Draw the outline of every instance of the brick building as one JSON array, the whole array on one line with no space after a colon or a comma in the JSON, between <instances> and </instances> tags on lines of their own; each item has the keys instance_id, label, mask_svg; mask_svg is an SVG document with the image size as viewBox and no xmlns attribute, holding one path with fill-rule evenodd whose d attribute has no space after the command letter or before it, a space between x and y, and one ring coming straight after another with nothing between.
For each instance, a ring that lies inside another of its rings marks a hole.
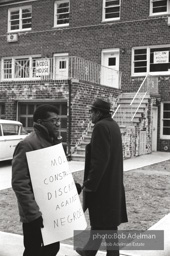
<instances>
[{"instance_id":1,"label":"brick building","mask_svg":"<svg viewBox=\"0 0 170 256\"><path fill-rule=\"evenodd\" d=\"M27 0L0 0L0 61L1 65L0 76L0 118L15 119L20 120L29 131L32 126L32 114L36 106L45 102L49 102L58 106L60 111L61 123L60 131L68 151L70 152L82 137L88 126L88 106L96 96L111 100L113 104L120 101L124 97L128 97L124 93L132 94L140 88L149 95L145 108L139 117L140 121L136 126L128 125L123 133L125 149L131 148L126 155L128 157L157 150L162 151L170 151L170 36L169 29L170 21L168 16L170 11L170 0L130 0L126 1L116 0Z\"/></svg>"}]
</instances>

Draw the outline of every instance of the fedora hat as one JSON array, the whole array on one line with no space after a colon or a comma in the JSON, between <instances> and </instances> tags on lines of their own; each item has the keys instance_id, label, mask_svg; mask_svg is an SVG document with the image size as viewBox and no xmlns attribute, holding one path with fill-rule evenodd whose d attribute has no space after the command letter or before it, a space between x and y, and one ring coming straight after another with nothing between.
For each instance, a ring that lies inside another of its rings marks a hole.
<instances>
[{"instance_id":1,"label":"fedora hat","mask_svg":"<svg viewBox=\"0 0 170 256\"><path fill-rule=\"evenodd\" d=\"M110 107L111 109L111 104L110 103L105 101L101 99L96 99L92 105L91 104L91 109L98 109L105 112L109 112L107 113L111 112Z\"/></svg>"}]
</instances>

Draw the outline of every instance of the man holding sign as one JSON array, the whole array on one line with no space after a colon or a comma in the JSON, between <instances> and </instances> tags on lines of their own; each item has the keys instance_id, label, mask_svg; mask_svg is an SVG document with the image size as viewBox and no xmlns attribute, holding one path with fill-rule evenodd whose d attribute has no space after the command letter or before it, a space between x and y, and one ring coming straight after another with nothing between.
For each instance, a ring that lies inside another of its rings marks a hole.
<instances>
[{"instance_id":1,"label":"man holding sign","mask_svg":"<svg viewBox=\"0 0 170 256\"><path fill-rule=\"evenodd\" d=\"M34 126L34 131L22 141L18 144L15 150L13 159L12 164L12 186L15 193L18 201L18 205L19 209L20 219L23 225L24 244L25 248L23 256L54 256L58 253L59 249L59 242L55 242L44 247L41 232L41 228L43 228L43 217L38 205L35 199L26 156L26 152L32 151L49 147L60 143L61 142L58 138L58 133L60 122L58 115L59 114L58 109L51 105L40 105L35 111L33 116ZM37 166L40 160L42 159L37 159Z\"/></svg>"}]
</instances>

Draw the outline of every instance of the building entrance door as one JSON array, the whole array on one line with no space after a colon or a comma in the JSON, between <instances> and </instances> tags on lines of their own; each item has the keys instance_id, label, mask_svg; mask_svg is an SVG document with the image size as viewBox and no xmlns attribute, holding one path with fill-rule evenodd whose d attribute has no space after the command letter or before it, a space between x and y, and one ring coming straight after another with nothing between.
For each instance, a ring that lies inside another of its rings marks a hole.
<instances>
[{"instance_id":1,"label":"building entrance door","mask_svg":"<svg viewBox=\"0 0 170 256\"><path fill-rule=\"evenodd\" d=\"M157 151L157 133L158 117L158 111L157 107L152 107L152 151Z\"/></svg>"},{"instance_id":2,"label":"building entrance door","mask_svg":"<svg viewBox=\"0 0 170 256\"><path fill-rule=\"evenodd\" d=\"M102 53L102 70L101 74L102 74L101 80L102 84L112 87L117 88L119 88L119 79L120 81L119 72L119 49L115 49L113 50L103 50Z\"/></svg>"},{"instance_id":3,"label":"building entrance door","mask_svg":"<svg viewBox=\"0 0 170 256\"><path fill-rule=\"evenodd\" d=\"M61 56L55 56L57 55L54 56L55 60L55 64L54 79L59 80L64 80L68 79L68 56L62 55L64 56L59 55Z\"/></svg>"}]
</instances>

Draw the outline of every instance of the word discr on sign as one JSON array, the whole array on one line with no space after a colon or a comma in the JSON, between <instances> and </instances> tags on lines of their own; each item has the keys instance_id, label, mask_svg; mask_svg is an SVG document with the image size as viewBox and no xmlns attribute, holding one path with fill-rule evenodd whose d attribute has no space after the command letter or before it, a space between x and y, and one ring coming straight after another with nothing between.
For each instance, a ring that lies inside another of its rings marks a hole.
<instances>
[{"instance_id":1,"label":"word discr on sign","mask_svg":"<svg viewBox=\"0 0 170 256\"><path fill-rule=\"evenodd\" d=\"M42 213L44 228L41 229L44 245L52 244L58 241L61 241L74 236L74 230L84 230L87 226L84 214L79 197L75 184L74 180L70 171L66 156L61 143L60 144L50 147L26 153L33 188L35 199Z\"/></svg>"},{"instance_id":2,"label":"word discr on sign","mask_svg":"<svg viewBox=\"0 0 170 256\"><path fill-rule=\"evenodd\" d=\"M40 59L36 60L36 69L35 67L36 71L36 76L48 76L50 73L50 60L48 59Z\"/></svg>"}]
</instances>

